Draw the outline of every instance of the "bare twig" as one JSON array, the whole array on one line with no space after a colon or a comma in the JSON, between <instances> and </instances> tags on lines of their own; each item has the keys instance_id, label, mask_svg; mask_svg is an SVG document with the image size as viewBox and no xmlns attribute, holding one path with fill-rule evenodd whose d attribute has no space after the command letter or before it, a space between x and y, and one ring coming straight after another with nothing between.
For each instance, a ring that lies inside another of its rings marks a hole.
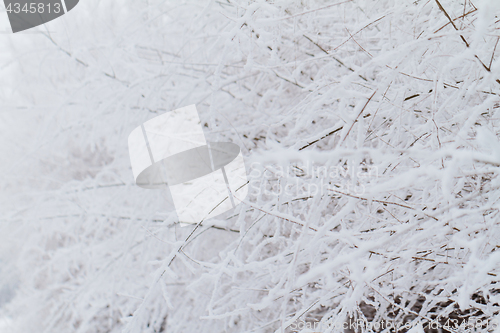
<instances>
[{"instance_id":1,"label":"bare twig","mask_svg":"<svg viewBox=\"0 0 500 333\"><path fill-rule=\"evenodd\" d=\"M374 91L372 95L370 96L365 104L359 113L354 121L343 139L341 143L344 142L347 137L357 121L360 116L364 111L368 104L374 96L375 95L377 91Z\"/></svg>"},{"instance_id":2,"label":"bare twig","mask_svg":"<svg viewBox=\"0 0 500 333\"><path fill-rule=\"evenodd\" d=\"M456 31L460 31L459 30L449 15L439 1L440 0L435 0L435 1L440 9L448 19ZM490 67L486 66L480 58L476 55L474 55L475 57L481 64L486 71L491 72L491 64L490 62ZM470 45L466 40L462 34L460 34L461 39L462 39L468 49ZM500 84L500 79L495 79L496 82ZM498 39L497 42L498 44ZM493 59L493 54L492 57Z\"/></svg>"},{"instance_id":3,"label":"bare twig","mask_svg":"<svg viewBox=\"0 0 500 333\"><path fill-rule=\"evenodd\" d=\"M332 55L325 49L317 43L315 42L309 37L305 35L303 35L303 36L325 53L331 56L331 58L338 62L340 65L348 69L349 71L354 72L356 71L350 67L346 65L340 60ZM360 75L358 76L364 80L364 81L368 81L364 76Z\"/></svg>"},{"instance_id":4,"label":"bare twig","mask_svg":"<svg viewBox=\"0 0 500 333\"><path fill-rule=\"evenodd\" d=\"M339 131L343 129L343 126L341 126L339 127L325 135L318 139L311 142L300 148L299 147L299 151L309 147L317 142L322 140L329 136L330 136Z\"/></svg>"},{"instance_id":5,"label":"bare twig","mask_svg":"<svg viewBox=\"0 0 500 333\"><path fill-rule=\"evenodd\" d=\"M347 196L361 200L368 201L379 202L377 203L396 205L405 208L417 211L416 210L415 208L405 205L393 202L386 201L374 199L369 199L354 195L346 193L337 190L331 189L327 190L331 191ZM422 212L426 216L438 221L438 218L435 217Z\"/></svg>"},{"instance_id":6,"label":"bare twig","mask_svg":"<svg viewBox=\"0 0 500 333\"><path fill-rule=\"evenodd\" d=\"M473 9L468 12L452 20L453 21L455 21L461 18L465 18L468 15L477 11L477 9ZM447 22L447 23L435 31L433 32L436 33L438 32L447 26L451 22Z\"/></svg>"}]
</instances>

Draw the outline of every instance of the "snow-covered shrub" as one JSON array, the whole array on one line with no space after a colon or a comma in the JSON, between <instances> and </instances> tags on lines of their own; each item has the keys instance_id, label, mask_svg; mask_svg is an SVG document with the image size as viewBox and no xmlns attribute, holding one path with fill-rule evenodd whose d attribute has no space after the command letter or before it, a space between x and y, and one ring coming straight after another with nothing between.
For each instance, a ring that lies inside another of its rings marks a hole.
<instances>
[{"instance_id":1,"label":"snow-covered shrub","mask_svg":"<svg viewBox=\"0 0 500 333\"><path fill-rule=\"evenodd\" d=\"M30 34L2 35L0 96L2 103L0 128L1 182L0 277L15 291L1 308L7 332L310 332L313 323L323 332L342 332L342 324L361 319L364 325L349 325L346 330L389 332L388 325L423 324L426 332L437 332L440 324L455 332L472 332L471 324L480 319L489 325L477 330L493 330L499 306L500 243L499 210L500 125L499 6L495 1L295 0L145 1L82 1L76 9ZM252 187L248 197L234 212L205 222L199 227L180 228L168 193L140 189L133 182L126 140L131 130L155 115L190 104L197 104L207 137L239 144L244 154Z\"/></svg>"}]
</instances>

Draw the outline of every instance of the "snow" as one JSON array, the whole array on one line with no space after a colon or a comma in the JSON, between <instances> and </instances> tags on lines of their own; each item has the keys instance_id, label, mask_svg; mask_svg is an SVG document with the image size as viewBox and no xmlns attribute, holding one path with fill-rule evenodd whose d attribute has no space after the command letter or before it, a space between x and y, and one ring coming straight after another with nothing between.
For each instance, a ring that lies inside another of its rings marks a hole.
<instances>
[{"instance_id":1,"label":"snow","mask_svg":"<svg viewBox=\"0 0 500 333\"><path fill-rule=\"evenodd\" d=\"M500 162L500 76L498 38L500 9L496 1L438 1L410 1L247 1L241 0L131 1L110 2L84 0L69 13L29 33L0 34L0 155L0 283L1 315L0 332L9 332L10 326L24 332L290 332L295 322L346 322L350 317L377 324L386 321L412 324L411 333L429 332L429 322L439 315L440 325L464 313L468 324L478 319L491 324L485 331L496 329L492 323L498 314ZM250 192L236 210L195 227L180 228L169 192L136 187L126 144L131 130L165 112L193 104L197 107L207 141L237 143L241 148L250 182Z\"/></svg>"}]
</instances>

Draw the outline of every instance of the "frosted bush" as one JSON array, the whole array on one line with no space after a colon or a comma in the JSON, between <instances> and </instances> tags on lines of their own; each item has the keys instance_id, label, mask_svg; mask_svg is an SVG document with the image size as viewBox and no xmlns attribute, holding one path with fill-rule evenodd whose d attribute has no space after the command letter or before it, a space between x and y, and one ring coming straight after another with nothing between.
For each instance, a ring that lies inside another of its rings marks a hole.
<instances>
[{"instance_id":1,"label":"frosted bush","mask_svg":"<svg viewBox=\"0 0 500 333\"><path fill-rule=\"evenodd\" d=\"M2 214L0 239L1 281L15 289L1 309L7 332L314 332L310 325L321 323L321 332L345 332L393 332L388 323L427 332L457 332L494 331L498 323L500 258L499 198L500 128L499 5L494 1L294 1L134 1L108 2L86 0L69 13L30 34L3 35L1 96ZM208 139L238 143L245 157L252 191L236 211L192 227L180 228L168 193L139 189L133 181L126 141L130 131L151 117L190 104L196 104Z\"/></svg>"}]
</instances>

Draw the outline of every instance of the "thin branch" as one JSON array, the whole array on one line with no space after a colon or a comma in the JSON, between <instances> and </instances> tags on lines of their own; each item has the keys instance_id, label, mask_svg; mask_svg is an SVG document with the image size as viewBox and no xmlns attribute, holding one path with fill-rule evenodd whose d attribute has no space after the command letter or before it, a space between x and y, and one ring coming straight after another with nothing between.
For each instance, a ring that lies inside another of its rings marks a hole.
<instances>
[{"instance_id":1,"label":"thin branch","mask_svg":"<svg viewBox=\"0 0 500 333\"><path fill-rule=\"evenodd\" d=\"M341 2L333 4L332 4L322 7L314 9L297 14L286 17L276 19L277 21L279 20L283 20L293 18L307 14L318 11L335 6L337 6L345 3L352 2L352 0L349 0Z\"/></svg>"},{"instance_id":2,"label":"thin branch","mask_svg":"<svg viewBox=\"0 0 500 333\"><path fill-rule=\"evenodd\" d=\"M325 49L317 43L315 42L309 37L305 35L302 36L304 37L309 40L309 41L315 45L321 50L328 55L330 55L330 57L336 61L342 66L348 69L349 71L354 72L356 71L350 67L346 65L340 60L332 55ZM368 82L368 80L364 77L361 75L359 75L359 77Z\"/></svg>"},{"instance_id":3,"label":"thin branch","mask_svg":"<svg viewBox=\"0 0 500 333\"><path fill-rule=\"evenodd\" d=\"M386 201L374 199L369 199L354 195L346 193L337 190L331 189L327 190L331 191L347 196L361 200L377 202L379 203L386 204L396 205L405 208L417 211L415 208L405 205L393 202ZM438 218L435 217L422 212L425 215L439 222Z\"/></svg>"},{"instance_id":4,"label":"thin branch","mask_svg":"<svg viewBox=\"0 0 500 333\"><path fill-rule=\"evenodd\" d=\"M360 116L364 111L367 106L376 93L378 91L374 91L372 95L370 96L360 112L359 113L354 121L343 139L341 143L343 143L347 137L357 121Z\"/></svg>"},{"instance_id":5,"label":"thin branch","mask_svg":"<svg viewBox=\"0 0 500 333\"><path fill-rule=\"evenodd\" d=\"M491 68L494 57L495 52L499 41L500 39L500 37L498 37L493 50L489 65L490 70Z\"/></svg>"},{"instance_id":6,"label":"thin branch","mask_svg":"<svg viewBox=\"0 0 500 333\"><path fill-rule=\"evenodd\" d=\"M460 31L458 29L449 15L439 1L440 0L435 0L435 1L440 9L448 19L456 31ZM486 66L482 61L477 55L474 55L475 57L481 64L486 71L491 72L491 65L490 63L490 67ZM462 34L460 34L461 39L462 39L468 49L470 45L466 40ZM496 82L500 84L500 79L495 79ZM498 39L497 42L498 44Z\"/></svg>"},{"instance_id":7,"label":"thin branch","mask_svg":"<svg viewBox=\"0 0 500 333\"><path fill-rule=\"evenodd\" d=\"M449 15L439 1L440 0L435 0L437 4L440 9L448 19L449 21L452 25L456 31L460 31L459 30ZM460 35L461 39L463 40L467 47L469 47L470 46L468 42L467 42L463 36L464 35Z\"/></svg>"},{"instance_id":8,"label":"thin branch","mask_svg":"<svg viewBox=\"0 0 500 333\"><path fill-rule=\"evenodd\" d=\"M318 139L311 142L300 148L299 147L299 151L309 147L310 146L324 139L329 136L330 136L339 131L343 129L343 126L340 126L340 127L332 131Z\"/></svg>"},{"instance_id":9,"label":"thin branch","mask_svg":"<svg viewBox=\"0 0 500 333\"><path fill-rule=\"evenodd\" d=\"M474 9L462 15L457 17L458 18L453 19L453 21L457 20L461 18L465 18L468 15L477 11L477 9ZM438 32L444 28L451 23L449 22L447 22L447 23L435 31L434 30L434 34Z\"/></svg>"}]
</instances>

